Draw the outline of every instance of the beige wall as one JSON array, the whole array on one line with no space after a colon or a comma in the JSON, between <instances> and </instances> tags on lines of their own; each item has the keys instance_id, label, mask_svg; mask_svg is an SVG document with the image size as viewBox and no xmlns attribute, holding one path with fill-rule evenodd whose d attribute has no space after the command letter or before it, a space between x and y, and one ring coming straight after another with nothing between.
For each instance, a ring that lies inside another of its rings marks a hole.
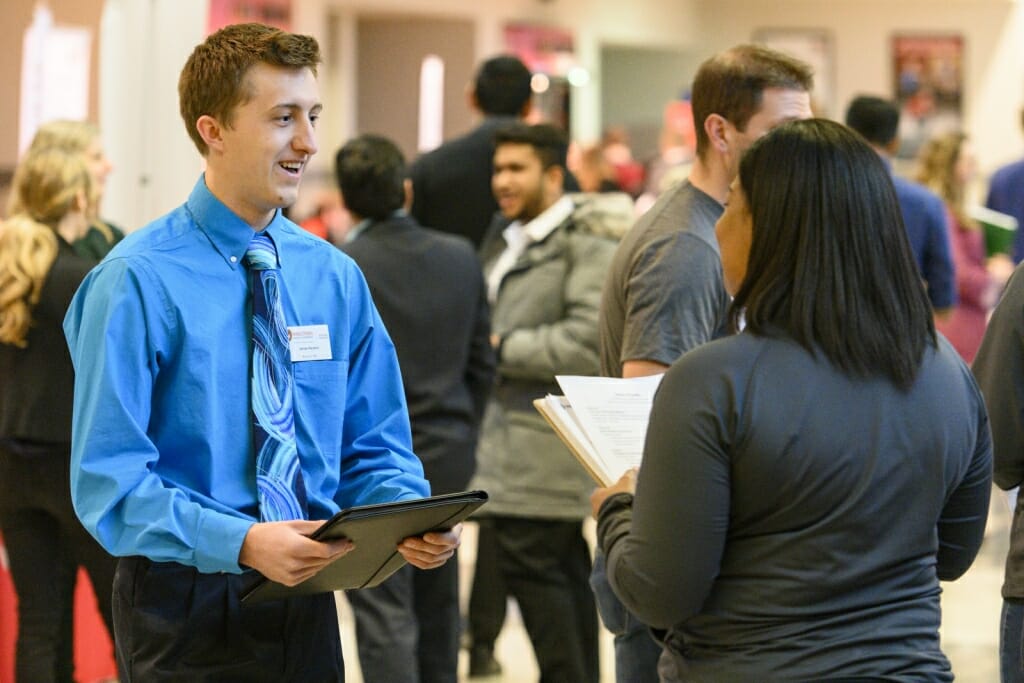
<instances>
[{"instance_id":1,"label":"beige wall","mask_svg":"<svg viewBox=\"0 0 1024 683\"><path fill-rule=\"evenodd\" d=\"M386 135L395 141L409 160L418 154L420 66L427 55L435 54L444 60L443 135L448 140L471 127L472 117L464 96L466 84L471 80L474 68L474 25L470 20L449 18L432 19L374 15L359 19L357 30L357 106L356 129L357 133L373 133ZM335 149L330 148L321 150L331 162Z\"/></svg>"},{"instance_id":2,"label":"beige wall","mask_svg":"<svg viewBox=\"0 0 1024 683\"><path fill-rule=\"evenodd\" d=\"M708 54L751 38L756 29L768 27L829 29L833 37L835 52L835 100L832 109L840 119L850 99L859 93L893 97L890 39L896 33L960 33L965 39L964 112L966 129L974 140L983 173L1021 154L1022 143L1019 120L1024 81L1024 26L1021 5L1005 0L763 0L719 0L698 3L699 22L708 29L700 32L699 47Z\"/></svg>"},{"instance_id":3,"label":"beige wall","mask_svg":"<svg viewBox=\"0 0 1024 683\"><path fill-rule=\"evenodd\" d=\"M3 0L3 18L0 24L0 81L4 85L0 99L0 174L11 169L17 160L19 105L18 95L21 87L22 47L24 32L31 22L36 0ZM56 24L87 26L93 31L89 100L90 119L97 120L99 92L99 57L98 38L100 21L104 0L48 0Z\"/></svg>"},{"instance_id":4,"label":"beige wall","mask_svg":"<svg viewBox=\"0 0 1024 683\"><path fill-rule=\"evenodd\" d=\"M572 92L572 129L584 142L596 139L601 131L601 49L605 45L659 47L701 56L750 39L757 28L828 28L835 38L835 111L840 112L852 94L863 92L889 93L889 37L896 31L960 31L966 39L966 120L985 172L1020 153L1022 146L1017 114L1024 96L1024 20L1021 5L1010 0L635 0L341 0L295 0L294 30L315 34L329 51L320 79L327 120L321 128L321 153L313 164L322 173L329 173L331 151L357 131L357 29L360 18L388 14L472 23L476 61L502 48L502 26L509 21L532 21L570 28L575 32L577 58L591 73L591 83ZM205 0L50 0L59 21L83 21L75 11L94 18L104 4L108 37L103 48L101 121L116 166L106 204L110 217L134 228L181 201L201 165L176 117L176 78L184 58L204 33ZM0 75L10 95L19 75L11 60L20 60L20 37L34 0L5 0L5 22L1 28ZM15 137L16 105L10 96L0 104L0 166L11 161ZM415 107L414 97L388 94L396 106Z\"/></svg>"}]
</instances>

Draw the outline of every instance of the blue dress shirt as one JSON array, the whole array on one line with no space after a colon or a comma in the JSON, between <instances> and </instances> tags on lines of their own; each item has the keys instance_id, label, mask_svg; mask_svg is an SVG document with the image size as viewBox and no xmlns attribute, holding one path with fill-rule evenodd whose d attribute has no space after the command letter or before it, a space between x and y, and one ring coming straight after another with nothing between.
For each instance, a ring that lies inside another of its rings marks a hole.
<instances>
[{"instance_id":1,"label":"blue dress shirt","mask_svg":"<svg viewBox=\"0 0 1024 683\"><path fill-rule=\"evenodd\" d=\"M957 293L954 266L951 253L950 234L946 209L942 200L927 188L894 175L893 180L903 219L906 233L923 279L926 283L928 295L934 309L947 309L957 304Z\"/></svg>"},{"instance_id":2,"label":"blue dress shirt","mask_svg":"<svg viewBox=\"0 0 1024 683\"><path fill-rule=\"evenodd\" d=\"M208 572L241 572L237 557L246 533L258 517L255 464L249 400L250 320L248 274L242 260L254 230L209 192L202 176L185 204L128 237L84 280L63 322L76 372L73 430L71 491L76 510L86 528L114 555L143 555L155 561L175 561ZM365 280L353 261L331 245L302 231L278 212L267 228L277 246L284 285L284 312L288 326L327 325L331 359L293 362L295 431L311 519L325 519L344 507L423 497L430 493L419 460L412 452L408 417L395 350L372 303Z\"/></svg>"}]
</instances>

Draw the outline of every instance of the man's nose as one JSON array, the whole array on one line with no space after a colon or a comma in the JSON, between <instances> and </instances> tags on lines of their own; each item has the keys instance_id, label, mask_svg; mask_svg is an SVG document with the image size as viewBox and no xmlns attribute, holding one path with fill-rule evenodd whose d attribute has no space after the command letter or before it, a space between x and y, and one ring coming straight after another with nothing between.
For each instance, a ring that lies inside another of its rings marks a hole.
<instances>
[{"instance_id":1,"label":"man's nose","mask_svg":"<svg viewBox=\"0 0 1024 683\"><path fill-rule=\"evenodd\" d=\"M314 155L318 150L316 139L316 132L311 122L307 121L297 132L293 140L293 148L297 151L302 152L309 156Z\"/></svg>"}]
</instances>

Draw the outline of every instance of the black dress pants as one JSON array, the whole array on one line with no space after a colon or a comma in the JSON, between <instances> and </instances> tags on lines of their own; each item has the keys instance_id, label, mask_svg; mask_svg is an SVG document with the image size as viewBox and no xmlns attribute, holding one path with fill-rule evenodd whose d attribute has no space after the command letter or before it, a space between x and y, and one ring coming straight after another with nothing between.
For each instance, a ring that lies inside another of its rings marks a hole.
<instances>
[{"instance_id":1,"label":"black dress pants","mask_svg":"<svg viewBox=\"0 0 1024 683\"><path fill-rule=\"evenodd\" d=\"M483 648L490 652L494 650L495 642L501 631L505 620L508 591L504 575L498 564L498 544L494 518L490 517L481 517L476 520L478 527L478 535L475 567L468 608L468 626L471 647Z\"/></svg>"},{"instance_id":2,"label":"black dress pants","mask_svg":"<svg viewBox=\"0 0 1024 683\"><path fill-rule=\"evenodd\" d=\"M334 596L330 593L252 604L240 602L240 593L251 577L247 575L199 573L196 569L175 563L155 563L139 556L120 559L114 582L114 618L121 683L344 683L344 669Z\"/></svg>"},{"instance_id":3,"label":"black dress pants","mask_svg":"<svg viewBox=\"0 0 1024 683\"><path fill-rule=\"evenodd\" d=\"M73 618L74 590L78 566L87 570L95 591L100 612L109 631L113 633L111 594L116 561L88 534L75 515L70 496L70 445L57 443L49 444L7 441L0 448L0 524L18 602L19 629L16 650L15 680L21 683L73 683Z\"/></svg>"},{"instance_id":4,"label":"black dress pants","mask_svg":"<svg viewBox=\"0 0 1024 683\"><path fill-rule=\"evenodd\" d=\"M517 602L539 666L541 683L597 683L599 676L598 651L598 620L594 598L589 583L591 564L589 548L582 534L582 522L544 519L488 516L488 526L481 525L480 533L494 536L481 541L482 546L494 548L496 564L511 595Z\"/></svg>"},{"instance_id":5,"label":"black dress pants","mask_svg":"<svg viewBox=\"0 0 1024 683\"><path fill-rule=\"evenodd\" d=\"M458 584L458 558L454 555L444 566L424 571L407 564L377 587L350 591L346 593L355 617L358 653L365 683L457 683L460 622Z\"/></svg>"}]
</instances>

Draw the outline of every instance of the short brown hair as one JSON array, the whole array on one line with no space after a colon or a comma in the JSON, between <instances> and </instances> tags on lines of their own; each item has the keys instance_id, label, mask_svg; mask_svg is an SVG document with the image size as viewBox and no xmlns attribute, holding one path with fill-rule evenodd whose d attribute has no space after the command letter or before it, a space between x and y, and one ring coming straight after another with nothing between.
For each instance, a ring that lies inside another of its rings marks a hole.
<instances>
[{"instance_id":1,"label":"short brown hair","mask_svg":"<svg viewBox=\"0 0 1024 683\"><path fill-rule=\"evenodd\" d=\"M234 108L246 102L251 95L244 80L251 66L260 63L289 68L310 68L314 74L321 59L317 41L310 36L287 33L279 29L256 23L229 25L211 35L192 52L181 73L178 86L181 113L189 135L202 155L206 155L208 148L194 125L201 116L210 115L226 126L230 126Z\"/></svg>"},{"instance_id":2,"label":"short brown hair","mask_svg":"<svg viewBox=\"0 0 1024 683\"><path fill-rule=\"evenodd\" d=\"M764 89L783 88L810 92L813 86L813 70L809 65L795 58L763 46L755 45L740 45L707 59L700 67L694 79L692 91L692 105L698 156L703 159L710 142L704 127L707 116L717 113L733 124L738 130L743 131L750 119L760 108Z\"/></svg>"}]
</instances>

